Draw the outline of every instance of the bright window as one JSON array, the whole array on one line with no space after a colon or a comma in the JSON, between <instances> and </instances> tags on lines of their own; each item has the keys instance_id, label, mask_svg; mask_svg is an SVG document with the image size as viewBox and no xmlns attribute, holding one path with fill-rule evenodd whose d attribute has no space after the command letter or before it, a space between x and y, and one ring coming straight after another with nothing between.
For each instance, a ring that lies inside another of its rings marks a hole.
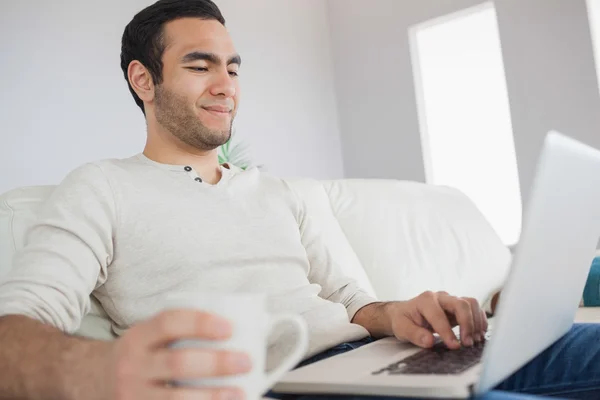
<instances>
[{"instance_id":1,"label":"bright window","mask_svg":"<svg viewBox=\"0 0 600 400\"><path fill-rule=\"evenodd\" d=\"M522 210L518 173L507 90L495 10L491 2L412 27L410 32L413 66L427 179L429 183L455 187L470 197L490 222L506 245L514 245L520 237Z\"/></svg>"}]
</instances>

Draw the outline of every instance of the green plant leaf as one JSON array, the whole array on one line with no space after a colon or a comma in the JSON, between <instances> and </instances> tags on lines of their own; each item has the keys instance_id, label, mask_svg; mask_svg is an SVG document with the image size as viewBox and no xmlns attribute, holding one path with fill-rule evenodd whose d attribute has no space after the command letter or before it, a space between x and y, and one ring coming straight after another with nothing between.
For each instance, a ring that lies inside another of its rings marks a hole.
<instances>
[{"instance_id":1,"label":"green plant leaf","mask_svg":"<svg viewBox=\"0 0 600 400\"><path fill-rule=\"evenodd\" d=\"M235 130L232 134L230 139L218 149L218 159L220 164L226 163L230 163L244 170L248 169L252 164L248 145L244 142L238 139Z\"/></svg>"}]
</instances>

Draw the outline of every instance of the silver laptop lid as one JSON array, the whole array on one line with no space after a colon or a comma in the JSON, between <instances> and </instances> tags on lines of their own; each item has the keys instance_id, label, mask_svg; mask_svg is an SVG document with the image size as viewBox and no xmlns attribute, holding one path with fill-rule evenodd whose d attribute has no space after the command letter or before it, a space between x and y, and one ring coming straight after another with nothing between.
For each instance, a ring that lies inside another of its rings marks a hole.
<instances>
[{"instance_id":1,"label":"silver laptop lid","mask_svg":"<svg viewBox=\"0 0 600 400\"><path fill-rule=\"evenodd\" d=\"M558 133L550 132L546 138L537 168L537 172L525 213L524 225L511 270L501 298L491 340L486 345L483 360L483 367L476 390L478 395L491 389L548 347L567 332L571 327L578 307L600 235L600 151Z\"/></svg>"}]
</instances>

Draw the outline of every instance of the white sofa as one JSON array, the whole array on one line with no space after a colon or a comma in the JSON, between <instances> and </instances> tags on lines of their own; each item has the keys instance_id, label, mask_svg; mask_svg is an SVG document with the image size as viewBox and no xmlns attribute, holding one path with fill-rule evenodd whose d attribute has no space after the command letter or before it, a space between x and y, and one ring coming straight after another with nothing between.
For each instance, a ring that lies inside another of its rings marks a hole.
<instances>
[{"instance_id":1,"label":"white sofa","mask_svg":"<svg viewBox=\"0 0 600 400\"><path fill-rule=\"evenodd\" d=\"M466 196L454 189L411 182L384 180L352 180L320 181L299 179L288 181L306 202L310 214L322 224L323 237L337 262L369 291L382 300L399 300L411 298L427 290L444 290L456 295L474 297L484 304L489 302L491 295L501 288L509 269L511 255L484 217ZM33 219L39 206L53 190L53 186L17 188L0 196L0 280L9 271L14 252L23 246L24 233ZM109 320L97 301L92 301L92 310L84 319L78 333L84 336L100 339L114 338ZM588 309L583 311L583 320L600 320L600 312Z\"/></svg>"}]
</instances>

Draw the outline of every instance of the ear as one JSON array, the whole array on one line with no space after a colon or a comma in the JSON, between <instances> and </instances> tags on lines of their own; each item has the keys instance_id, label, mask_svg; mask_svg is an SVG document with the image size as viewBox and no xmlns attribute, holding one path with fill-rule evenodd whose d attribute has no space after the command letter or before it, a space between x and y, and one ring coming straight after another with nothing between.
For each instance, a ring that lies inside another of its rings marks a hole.
<instances>
[{"instance_id":1,"label":"ear","mask_svg":"<svg viewBox=\"0 0 600 400\"><path fill-rule=\"evenodd\" d=\"M154 84L151 76L149 72L143 64L137 60L133 60L128 67L128 80L133 89L141 100L145 102L149 102L153 100L154 96Z\"/></svg>"}]
</instances>

